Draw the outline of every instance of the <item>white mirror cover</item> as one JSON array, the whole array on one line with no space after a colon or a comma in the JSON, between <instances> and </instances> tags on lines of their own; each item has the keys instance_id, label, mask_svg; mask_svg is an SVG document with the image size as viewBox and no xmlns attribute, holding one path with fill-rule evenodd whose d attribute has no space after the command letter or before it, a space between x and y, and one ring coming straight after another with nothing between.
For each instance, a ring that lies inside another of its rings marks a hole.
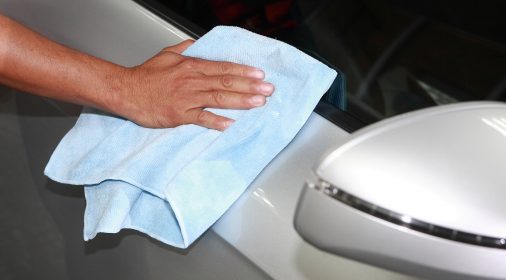
<instances>
[{"instance_id":1,"label":"white mirror cover","mask_svg":"<svg viewBox=\"0 0 506 280\"><path fill-rule=\"evenodd\" d=\"M306 240L325 250L389 268L425 277L464 279L477 277L506 280L506 104L494 102L470 102L425 109L391 118L362 129L351 135L349 140L329 154L315 170L321 182L315 186L305 188L300 200L295 221L296 228Z\"/></svg>"}]
</instances>

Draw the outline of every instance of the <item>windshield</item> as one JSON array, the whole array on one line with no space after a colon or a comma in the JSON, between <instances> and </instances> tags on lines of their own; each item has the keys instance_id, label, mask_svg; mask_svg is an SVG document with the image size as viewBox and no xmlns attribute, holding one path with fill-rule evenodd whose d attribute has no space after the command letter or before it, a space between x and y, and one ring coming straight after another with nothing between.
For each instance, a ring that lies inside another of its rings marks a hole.
<instances>
[{"instance_id":1,"label":"windshield","mask_svg":"<svg viewBox=\"0 0 506 280\"><path fill-rule=\"evenodd\" d=\"M506 100L506 1L498 0L463 1L361 0L318 1L300 0L285 0L241 1L235 0L179 1L157 1L206 30L220 24L239 26L289 43L342 71L346 77L346 106L340 107L365 123L371 123L387 117L425 107L462 101L479 100Z\"/></svg>"}]
</instances>

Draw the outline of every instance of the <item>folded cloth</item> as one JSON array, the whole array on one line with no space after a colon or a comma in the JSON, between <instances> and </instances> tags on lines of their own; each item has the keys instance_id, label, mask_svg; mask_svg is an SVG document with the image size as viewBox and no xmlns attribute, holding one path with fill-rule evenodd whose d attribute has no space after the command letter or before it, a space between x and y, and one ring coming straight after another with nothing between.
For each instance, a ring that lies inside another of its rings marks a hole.
<instances>
[{"instance_id":1,"label":"folded cloth","mask_svg":"<svg viewBox=\"0 0 506 280\"><path fill-rule=\"evenodd\" d=\"M323 64L293 47L279 41L261 36L239 28L221 26L215 28L198 40L185 51L184 55L217 61L228 61L257 67L265 71L267 80L275 85L276 89L273 95L269 97L265 106L249 110L208 109L213 112L237 120L224 133L190 124L168 129L150 129L141 127L130 121L115 117L93 109L85 108L74 126L62 140L54 152L45 170L47 176L58 182L85 186L86 205L84 224L84 240L93 239L98 232L116 233L123 228L136 229L170 245L186 248L210 227L232 204L270 161L291 141L306 121L319 100L331 85L337 73Z\"/></svg>"}]
</instances>

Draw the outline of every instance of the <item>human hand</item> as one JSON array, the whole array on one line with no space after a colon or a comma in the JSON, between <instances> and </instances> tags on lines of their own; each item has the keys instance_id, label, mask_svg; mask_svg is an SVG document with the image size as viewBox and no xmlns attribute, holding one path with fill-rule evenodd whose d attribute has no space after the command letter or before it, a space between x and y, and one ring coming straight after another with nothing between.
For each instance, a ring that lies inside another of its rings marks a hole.
<instances>
[{"instance_id":1,"label":"human hand","mask_svg":"<svg viewBox=\"0 0 506 280\"><path fill-rule=\"evenodd\" d=\"M264 73L256 68L225 62L214 62L180 55L193 41L186 41L174 46L166 48L152 58L138 66L127 68L56 43L12 20L0 14L0 83L17 89L24 92L104 110L129 119L145 127L160 128L173 127L184 124L195 124L218 130L225 130L234 120L208 112L205 108L247 109L264 105L266 96L270 96L274 90L273 84L263 83Z\"/></svg>"},{"instance_id":2,"label":"human hand","mask_svg":"<svg viewBox=\"0 0 506 280\"><path fill-rule=\"evenodd\" d=\"M183 56L181 53L194 42L187 40L177 45L166 48L152 58L140 65L126 69L122 75L122 85L111 94L110 110L137 123L142 126L153 128L161 128L174 127L184 124L194 124L222 131L234 122L231 119L211 113L203 108L248 109L264 105L266 101L266 96L270 96L274 90L274 85L262 81L264 77L263 71L252 67L226 62L217 62Z\"/></svg>"}]
</instances>

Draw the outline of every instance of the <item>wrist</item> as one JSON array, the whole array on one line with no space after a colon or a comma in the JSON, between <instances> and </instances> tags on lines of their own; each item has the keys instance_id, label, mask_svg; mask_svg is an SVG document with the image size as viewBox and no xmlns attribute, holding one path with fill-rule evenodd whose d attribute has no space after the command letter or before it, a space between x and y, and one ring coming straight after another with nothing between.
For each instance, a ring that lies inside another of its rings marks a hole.
<instances>
[{"instance_id":1,"label":"wrist","mask_svg":"<svg viewBox=\"0 0 506 280\"><path fill-rule=\"evenodd\" d=\"M96 101L95 107L123 117L126 117L124 113L127 106L126 101L129 98L125 97L132 91L130 84L132 68L115 65L112 69L102 76L102 84L99 96Z\"/></svg>"}]
</instances>

